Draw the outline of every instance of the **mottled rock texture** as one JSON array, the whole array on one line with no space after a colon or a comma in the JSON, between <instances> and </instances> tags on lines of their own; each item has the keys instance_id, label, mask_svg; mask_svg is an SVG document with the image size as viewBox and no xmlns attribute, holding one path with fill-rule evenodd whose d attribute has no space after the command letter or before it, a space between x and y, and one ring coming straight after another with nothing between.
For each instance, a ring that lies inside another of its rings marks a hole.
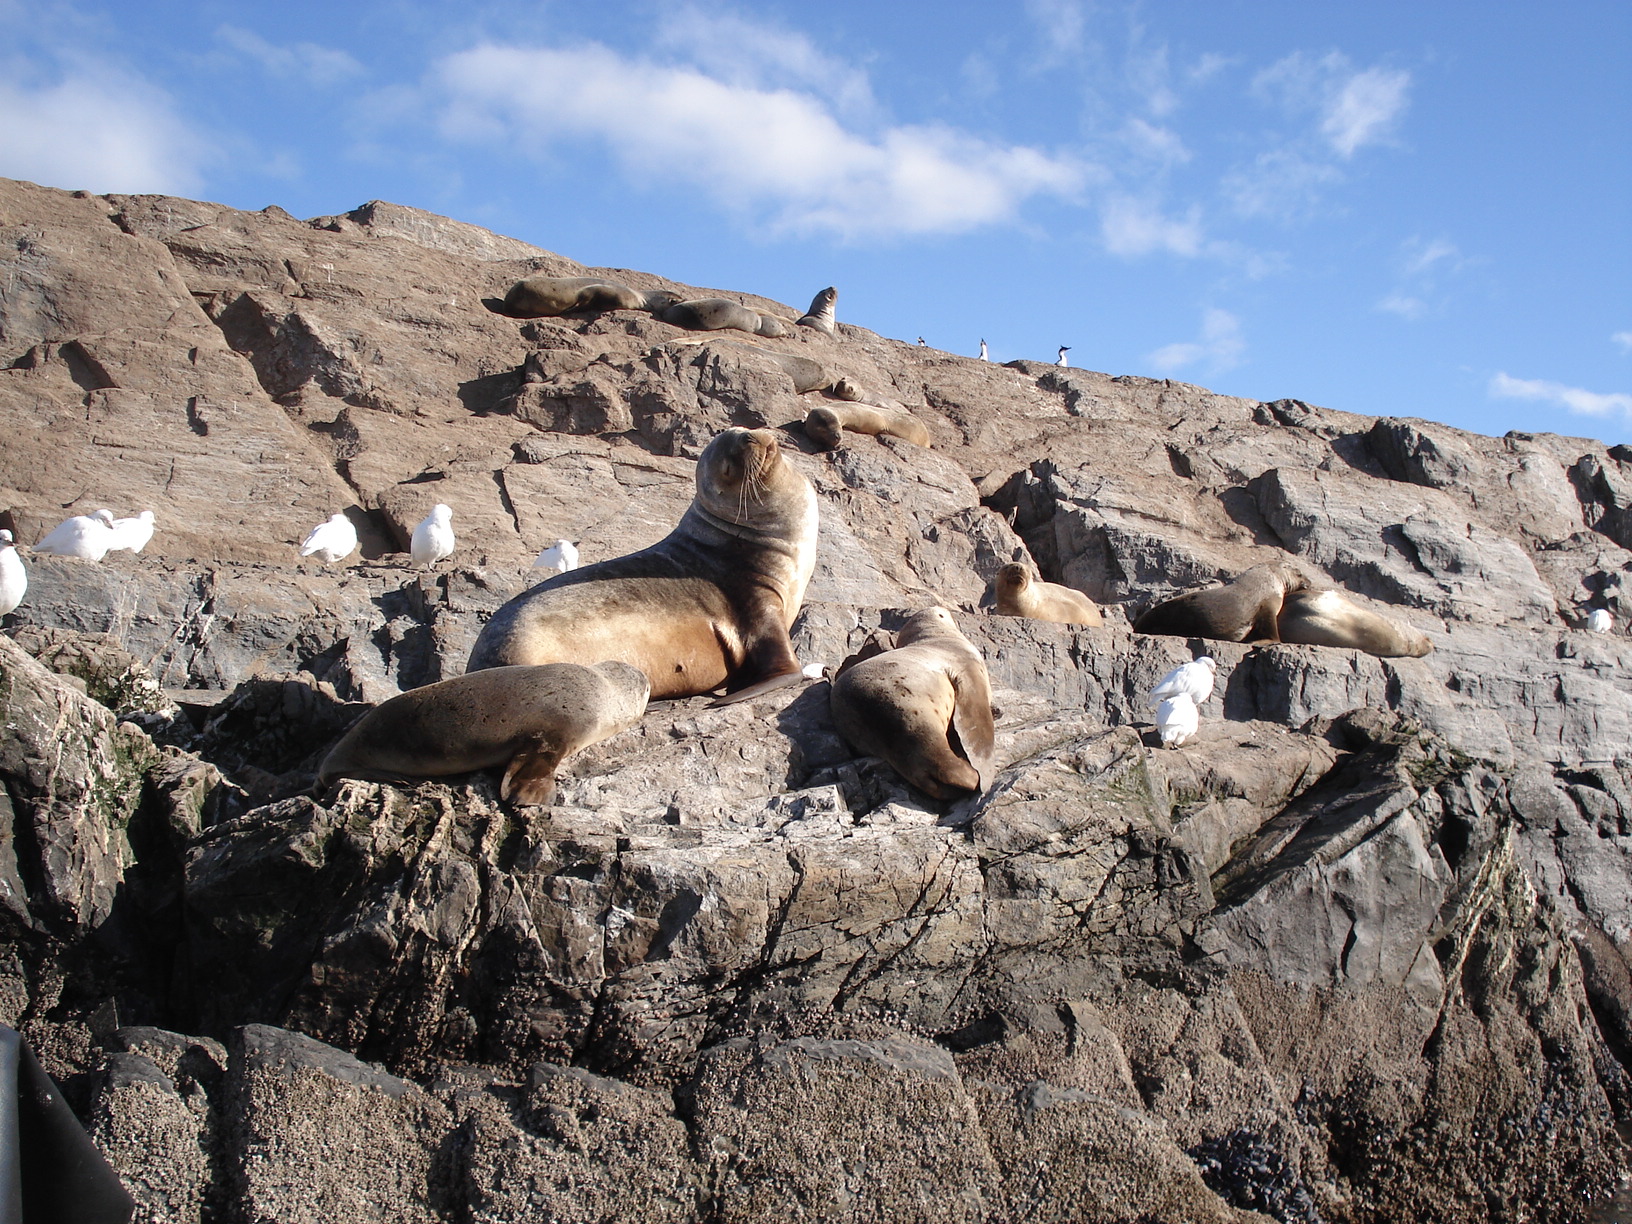
<instances>
[{"instance_id":1,"label":"mottled rock texture","mask_svg":"<svg viewBox=\"0 0 1632 1224\"><path fill-rule=\"evenodd\" d=\"M1632 619L1632 451L1559 435L1481 437L1422 422L1217 396L1195 386L1023 362L994 366L840 327L765 340L687 333L637 311L518 321L483 306L525 274L600 275L698 298L722 292L574 261L444 218L380 202L314 221L162 197L93 197L0 181L0 523L18 533L31 583L0 644L0 1020L24 1029L152 1221L1230 1221L1582 1220L1628 1166L1614 1126L1632 1122L1632 645L1582 630L1589 606ZM822 504L817 571L793 635L802 660L830 665L928 602L945 604L988 661L998 716L998 780L984 795L939 805L845 746L830 722L825 681L715 710L702 699L655 705L638 726L571 759L552 809L506 807L490 774L407 787L350 782L313 794L316 763L368 703L459 672L486 616L526 585L538 549L567 537L593 562L661 539L689 504L696 453L729 424L776 427ZM1282 558L1432 639L1427 658L1136 636L1127 625L1153 601ZM934 448L863 436L817 454L797 424L824 397L806 362L922 419ZM1014 558L1093 597L1107 624L1081 628L989 615L989 581ZM58 519L102 506L159 519L149 548L93 564L27 553ZM1159 748L1143 696L1159 675L1205 649L1219 661L1219 688L1183 751ZM407 532L438 501L453 506L459 551L432 571L408 565ZM295 556L306 530L341 509L360 527L361 554L327 569ZM739 291L725 296L792 321L800 310ZM804 302L816 285L753 286Z\"/></svg>"}]
</instances>

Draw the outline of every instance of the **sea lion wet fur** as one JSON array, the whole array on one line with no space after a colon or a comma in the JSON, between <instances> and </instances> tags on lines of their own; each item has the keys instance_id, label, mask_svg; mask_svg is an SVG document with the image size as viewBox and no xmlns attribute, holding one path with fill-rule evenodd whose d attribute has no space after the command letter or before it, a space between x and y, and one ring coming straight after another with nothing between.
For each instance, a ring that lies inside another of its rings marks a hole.
<instances>
[{"instance_id":1,"label":"sea lion wet fur","mask_svg":"<svg viewBox=\"0 0 1632 1224\"><path fill-rule=\"evenodd\" d=\"M501 667L477 671L400 694L371 710L336 743L319 767L318 784L323 787L342 777L387 781L438 777L505 765L500 796L524 804L548 804L554 796L556 770L566 757L637 723L647 707L650 684L640 669L610 660L587 667L574 663Z\"/></svg>"},{"instance_id":2,"label":"sea lion wet fur","mask_svg":"<svg viewBox=\"0 0 1632 1224\"><path fill-rule=\"evenodd\" d=\"M1286 594L1307 588L1308 579L1287 562L1271 562L1252 567L1228 583L1185 593L1157 604L1142 614L1132 625L1135 632L1233 641L1280 640L1276 621Z\"/></svg>"},{"instance_id":3,"label":"sea lion wet fur","mask_svg":"<svg viewBox=\"0 0 1632 1224\"><path fill-rule=\"evenodd\" d=\"M985 789L992 781L995 731L988 674L980 653L962 634L945 608L933 607L914 614L895 636L893 649L862 653L846 661L832 681L829 703L835 726L846 741L859 753L881 757L913 785L939 799L949 799Z\"/></svg>"},{"instance_id":4,"label":"sea lion wet fur","mask_svg":"<svg viewBox=\"0 0 1632 1224\"><path fill-rule=\"evenodd\" d=\"M513 285L504 298L502 312L516 318L554 317L574 312L600 312L624 309L657 312L678 300L679 295L667 290L640 291L618 281L596 277L556 277L537 275L525 278Z\"/></svg>"},{"instance_id":5,"label":"sea lion wet fur","mask_svg":"<svg viewBox=\"0 0 1632 1224\"><path fill-rule=\"evenodd\" d=\"M653 700L698 695L726 685L731 702L800 680L802 673L788 636L814 569L818 521L817 497L809 482L786 461L773 431L735 428L716 436L697 461L695 500L670 535L645 550L554 576L508 601L481 630L466 670L524 663L617 659L640 668L650 677Z\"/></svg>"},{"instance_id":6,"label":"sea lion wet fur","mask_svg":"<svg viewBox=\"0 0 1632 1224\"><path fill-rule=\"evenodd\" d=\"M1423 632L1356 605L1335 590L1305 591L1290 593L1284 601L1278 619L1280 641L1288 643L1342 647L1361 650L1378 657L1424 657L1433 650L1432 644Z\"/></svg>"},{"instance_id":7,"label":"sea lion wet fur","mask_svg":"<svg viewBox=\"0 0 1632 1224\"><path fill-rule=\"evenodd\" d=\"M1023 563L1010 563L1002 567L995 581L995 607L998 614L1036 619L1058 623L1098 626L1104 623L1099 609L1085 594L1070 587L1036 579Z\"/></svg>"},{"instance_id":8,"label":"sea lion wet fur","mask_svg":"<svg viewBox=\"0 0 1632 1224\"><path fill-rule=\"evenodd\" d=\"M931 439L927 427L904 409L895 409L869 404L834 401L811 409L804 422L804 433L821 449L834 449L841 444L843 431L865 434L894 436L925 448L931 447Z\"/></svg>"}]
</instances>

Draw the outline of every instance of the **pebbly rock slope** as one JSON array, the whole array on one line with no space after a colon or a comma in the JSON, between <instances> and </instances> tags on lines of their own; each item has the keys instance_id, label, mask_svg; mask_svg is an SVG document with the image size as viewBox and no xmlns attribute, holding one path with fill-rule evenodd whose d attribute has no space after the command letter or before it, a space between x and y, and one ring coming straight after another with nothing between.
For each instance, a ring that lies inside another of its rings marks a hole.
<instances>
[{"instance_id":1,"label":"pebbly rock slope","mask_svg":"<svg viewBox=\"0 0 1632 1224\"><path fill-rule=\"evenodd\" d=\"M1589 606L1632 615L1632 451L1559 435L1479 437L1425 422L1218 396L1195 386L1022 362L1001 367L889 340L849 325L777 339L685 332L637 311L519 321L484 307L524 274L596 274L798 318L800 307L575 262L457 222L381 202L313 221L161 197L95 197L0 181L0 521L26 546L71 512L155 510L160 528L146 551L93 564L26 553L31 589L0 639L0 1018L28 1034L152 1220L1223 1221L1583 1220L1628 1168L1614 1126L1632 1120L1632 753L1628 637L1585 632ZM570 760L552 809L507 808L483 774L453 784L309 786L320 755L369 702L460 672L485 616L526 585L536 551L564 536L593 561L655 542L689 504L695 455L726 425L777 427L822 502L817 572L793 636L802 660L832 664L916 607L943 602L987 659L998 715L998 782L983 796L937 805L838 739L823 682L714 710L702 699L654 705L640 725ZM1136 636L1128 624L1156 599L1283 557L1432 639L1427 658ZM864 435L817 454L795 424L822 399L770 353L805 357L924 422L933 448ZM997 568L1018 556L1101 603L1107 624L1086 629L991 616L984 607ZM1204 649L1219 661L1219 690L1183 751L1157 748L1142 697L1158 675ZM408 566L407 534L436 502L452 505L460 549L434 572ZM305 530L339 510L360 528L361 554L328 569L295 558ZM801 304L819 286L755 286Z\"/></svg>"}]
</instances>

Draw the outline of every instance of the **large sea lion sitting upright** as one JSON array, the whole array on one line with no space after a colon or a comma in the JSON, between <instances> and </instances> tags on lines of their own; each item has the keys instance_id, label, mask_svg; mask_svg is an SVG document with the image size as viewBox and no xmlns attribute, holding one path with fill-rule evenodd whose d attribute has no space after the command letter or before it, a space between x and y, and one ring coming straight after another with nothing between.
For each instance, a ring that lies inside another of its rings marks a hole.
<instances>
[{"instance_id":1,"label":"large sea lion sitting upright","mask_svg":"<svg viewBox=\"0 0 1632 1224\"><path fill-rule=\"evenodd\" d=\"M1085 594L1070 587L1035 579L1023 563L1008 563L1001 568L995 581L995 608L998 615L1022 617L1059 623L1098 626L1103 624L1103 617L1096 605Z\"/></svg>"},{"instance_id":2,"label":"large sea lion sitting upright","mask_svg":"<svg viewBox=\"0 0 1632 1224\"><path fill-rule=\"evenodd\" d=\"M1157 604L1143 613L1132 625L1135 632L1241 642L1257 640L1279 641L1277 618L1287 593L1306 589L1309 580L1288 562L1271 562L1252 567L1228 583L1182 594Z\"/></svg>"},{"instance_id":3,"label":"large sea lion sitting upright","mask_svg":"<svg viewBox=\"0 0 1632 1224\"><path fill-rule=\"evenodd\" d=\"M640 291L620 282L598 277L556 277L536 275L525 278L513 285L504 298L500 312L516 318L554 317L573 312L600 312L623 309L657 312L678 301L680 295L667 290Z\"/></svg>"},{"instance_id":4,"label":"large sea lion sitting upright","mask_svg":"<svg viewBox=\"0 0 1632 1224\"><path fill-rule=\"evenodd\" d=\"M524 804L548 804L553 799L555 772L564 757L638 723L647 706L650 686L644 673L626 664L609 660L589 667L573 663L502 667L476 671L397 695L367 713L332 748L319 769L318 784L323 787L341 777L383 781L437 777L504 765L500 796Z\"/></svg>"},{"instance_id":5,"label":"large sea lion sitting upright","mask_svg":"<svg viewBox=\"0 0 1632 1224\"><path fill-rule=\"evenodd\" d=\"M1378 657L1424 657L1433 650L1432 642L1422 632L1356 605L1335 590L1304 591L1288 594L1278 616L1279 637L1282 642L1358 649Z\"/></svg>"},{"instance_id":6,"label":"large sea lion sitting upright","mask_svg":"<svg viewBox=\"0 0 1632 1224\"><path fill-rule=\"evenodd\" d=\"M807 313L796 321L797 325L813 329L836 338L836 328L835 307L838 294L836 288L830 286L816 294Z\"/></svg>"},{"instance_id":7,"label":"large sea lion sitting upright","mask_svg":"<svg viewBox=\"0 0 1632 1224\"><path fill-rule=\"evenodd\" d=\"M776 316L760 313L737 302L722 298L705 298L676 301L657 313L662 321L690 330L707 331L734 329L769 338L786 337L790 334L784 321Z\"/></svg>"},{"instance_id":8,"label":"large sea lion sitting upright","mask_svg":"<svg viewBox=\"0 0 1632 1224\"><path fill-rule=\"evenodd\" d=\"M937 798L948 799L989 786L993 772L994 728L989 679L981 653L964 637L945 608L931 607L912 616L895 636L894 648L862 652L845 662L831 683L830 706L835 726L855 751L882 758L913 785Z\"/></svg>"},{"instance_id":9,"label":"large sea lion sitting upright","mask_svg":"<svg viewBox=\"0 0 1632 1224\"><path fill-rule=\"evenodd\" d=\"M819 507L812 485L787 462L772 431L732 428L714 438L697 461L695 500L670 535L645 550L552 577L507 602L481 630L466 670L521 664L615 659L632 664L648 674L653 699L694 696L726 685L732 702L799 680L802 672L788 636L814 569Z\"/></svg>"}]
</instances>

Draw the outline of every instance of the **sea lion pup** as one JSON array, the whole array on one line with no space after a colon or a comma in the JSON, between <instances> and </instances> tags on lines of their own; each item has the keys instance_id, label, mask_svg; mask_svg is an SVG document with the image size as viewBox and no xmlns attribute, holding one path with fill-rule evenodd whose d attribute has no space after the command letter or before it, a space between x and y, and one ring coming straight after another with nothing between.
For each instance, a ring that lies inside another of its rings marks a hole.
<instances>
[{"instance_id":1,"label":"sea lion pup","mask_svg":"<svg viewBox=\"0 0 1632 1224\"><path fill-rule=\"evenodd\" d=\"M906 411L868 404L846 403L841 401L812 408L804 421L804 433L821 449L834 449L840 445L843 430L865 434L894 436L928 449L932 443L927 427Z\"/></svg>"},{"instance_id":2,"label":"sea lion pup","mask_svg":"<svg viewBox=\"0 0 1632 1224\"><path fill-rule=\"evenodd\" d=\"M640 291L620 282L598 277L556 277L535 274L514 284L504 297L502 313L518 318L552 317L580 311L645 310L656 313L679 299L679 295L667 290Z\"/></svg>"},{"instance_id":3,"label":"sea lion pup","mask_svg":"<svg viewBox=\"0 0 1632 1224\"><path fill-rule=\"evenodd\" d=\"M1330 646L1358 649L1378 657L1424 657L1434 649L1425 633L1354 604L1335 590L1305 591L1290 593L1283 603L1278 619L1280 641L1288 643Z\"/></svg>"},{"instance_id":4,"label":"sea lion pup","mask_svg":"<svg viewBox=\"0 0 1632 1224\"><path fill-rule=\"evenodd\" d=\"M781 338L789 335L785 322L776 316L764 314L723 297L676 301L656 314L662 321L690 330L709 331L733 329L769 338Z\"/></svg>"},{"instance_id":5,"label":"sea lion pup","mask_svg":"<svg viewBox=\"0 0 1632 1224\"><path fill-rule=\"evenodd\" d=\"M810 328L837 339L836 328L835 306L838 294L836 288L830 286L816 294L807 313L796 321L796 325Z\"/></svg>"},{"instance_id":6,"label":"sea lion pup","mask_svg":"<svg viewBox=\"0 0 1632 1224\"><path fill-rule=\"evenodd\" d=\"M819 507L811 484L787 462L772 431L732 428L714 437L697 462L695 500L670 535L645 550L554 576L515 597L498 610L477 637L466 671L508 665L613 658L640 668L650 678L653 700L693 696L726 685L729 695L716 704L745 699L803 678L788 635L814 569Z\"/></svg>"},{"instance_id":7,"label":"sea lion pup","mask_svg":"<svg viewBox=\"0 0 1632 1224\"><path fill-rule=\"evenodd\" d=\"M858 384L846 377L842 377L832 383L829 392L833 397L848 402L861 402L864 398L864 393Z\"/></svg>"},{"instance_id":8,"label":"sea lion pup","mask_svg":"<svg viewBox=\"0 0 1632 1224\"><path fill-rule=\"evenodd\" d=\"M981 653L962 635L945 608L934 607L915 613L895 636L895 648L846 660L831 684L830 705L836 729L858 753L881 757L914 786L941 800L984 789L993 775L994 726L989 679Z\"/></svg>"},{"instance_id":9,"label":"sea lion pup","mask_svg":"<svg viewBox=\"0 0 1632 1224\"><path fill-rule=\"evenodd\" d=\"M1034 579L1026 565L1019 563L1008 563L1001 568L995 581L995 605L997 614L1043 620L1057 623L1099 626L1104 623L1098 607L1083 593L1067 586Z\"/></svg>"},{"instance_id":10,"label":"sea lion pup","mask_svg":"<svg viewBox=\"0 0 1632 1224\"><path fill-rule=\"evenodd\" d=\"M645 673L622 662L608 661L588 667L573 663L501 667L477 671L400 694L365 714L328 753L317 774L320 788L342 777L384 781L438 777L504 765L500 797L523 804L549 804L554 797L556 771L564 757L638 723L647 706L650 687Z\"/></svg>"},{"instance_id":11,"label":"sea lion pup","mask_svg":"<svg viewBox=\"0 0 1632 1224\"><path fill-rule=\"evenodd\" d=\"M1178 595L1146 610L1133 624L1134 632L1203 638L1228 641L1280 640L1276 621L1286 594L1307 588L1308 580L1287 562L1271 562L1252 567L1228 583Z\"/></svg>"}]
</instances>

